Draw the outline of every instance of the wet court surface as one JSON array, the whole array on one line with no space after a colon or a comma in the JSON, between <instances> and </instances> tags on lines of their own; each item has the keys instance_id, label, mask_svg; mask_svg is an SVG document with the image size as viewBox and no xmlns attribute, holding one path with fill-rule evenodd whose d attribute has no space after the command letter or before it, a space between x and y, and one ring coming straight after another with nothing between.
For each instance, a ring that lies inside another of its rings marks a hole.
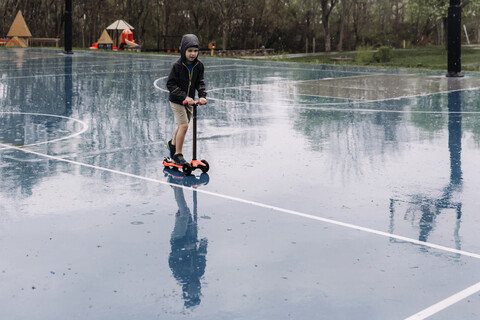
<instances>
[{"instance_id":1,"label":"wet court surface","mask_svg":"<svg viewBox=\"0 0 480 320\"><path fill-rule=\"evenodd\" d=\"M175 126L164 86L170 65L177 57L80 52L68 57L54 50L0 50L0 275L1 279L0 310L9 319L407 319L478 319L480 315L480 225L478 189L480 185L480 75L468 72L463 79L446 79L444 72L388 70L204 58L209 105L198 108L198 155L210 163L209 173L190 177L163 168L162 161ZM189 160L193 149L189 131L184 154Z\"/></svg>"}]
</instances>

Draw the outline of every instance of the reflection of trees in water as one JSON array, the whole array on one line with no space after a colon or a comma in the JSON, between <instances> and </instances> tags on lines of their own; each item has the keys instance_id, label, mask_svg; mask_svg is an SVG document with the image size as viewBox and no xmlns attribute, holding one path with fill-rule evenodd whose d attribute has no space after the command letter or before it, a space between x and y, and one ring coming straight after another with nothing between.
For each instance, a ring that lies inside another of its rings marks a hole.
<instances>
[{"instance_id":1,"label":"reflection of trees in water","mask_svg":"<svg viewBox=\"0 0 480 320\"><path fill-rule=\"evenodd\" d=\"M445 105L448 103L445 95L433 95L426 97L418 97L410 109L415 112L410 114L410 120L415 127L419 128L424 135L423 138L434 138L434 134L444 130L448 115L441 112L446 111ZM439 112L434 114L430 113L423 113L426 112Z\"/></svg>"},{"instance_id":2,"label":"reflection of trees in water","mask_svg":"<svg viewBox=\"0 0 480 320\"><path fill-rule=\"evenodd\" d=\"M65 136L80 129L77 123L59 118L44 116L39 116L19 114L0 114L0 142L7 145L20 146L44 142ZM20 151L8 150L2 150L0 153L0 173L2 176L2 187L6 194L16 195L18 188L21 195L31 195L34 184L41 180L43 177L48 176L54 172L57 165L55 162L43 161L37 157L25 153ZM49 153L53 151L53 146L48 144L43 144L34 148L38 151L45 153ZM5 148L0 145L0 149Z\"/></svg>"},{"instance_id":3,"label":"reflection of trees in water","mask_svg":"<svg viewBox=\"0 0 480 320\"><path fill-rule=\"evenodd\" d=\"M462 104L462 110L468 112L479 112L479 114L470 114L466 113L462 114L462 127L464 132L471 132L473 136L473 140L475 141L477 147L480 147L480 127L478 124L480 116L480 91L476 90L477 91L467 91L461 92Z\"/></svg>"},{"instance_id":4,"label":"reflection of trees in water","mask_svg":"<svg viewBox=\"0 0 480 320\"><path fill-rule=\"evenodd\" d=\"M428 96L353 105L357 110L360 108L384 110L404 110L406 113L384 112L368 112L330 111L310 109L292 109L297 112L292 114L295 129L304 134L313 150L322 150L327 143L332 152L332 165L345 174L361 174L364 170L359 166L376 163L378 158L398 153L399 145L412 139L431 140L444 136L449 120L447 94L437 94ZM476 137L476 141L480 141L480 130L477 123L480 114L467 114L471 112L480 112L479 92L475 91L463 91L458 93L463 102L462 112L467 112L463 114L463 132L468 131ZM412 129L418 130L418 136L412 137Z\"/></svg>"},{"instance_id":5,"label":"reflection of trees in water","mask_svg":"<svg viewBox=\"0 0 480 320\"><path fill-rule=\"evenodd\" d=\"M129 55L75 53L74 57L55 54L45 54L32 50L27 50L18 65L5 60L0 60L0 106L3 111L30 112L70 116L86 122L90 129L80 137L47 145L33 147L34 151L45 152L94 165L142 175L160 176L164 167L158 164L166 153L164 143L173 133L174 121L166 93L154 89L153 82L160 77L167 75L174 58L168 57L145 58ZM265 121L262 107L254 104L230 103L212 103L213 107L207 106L199 111L199 138L209 138L228 136L233 145L246 144L258 138L259 134L251 130L252 126ZM59 163L38 158L34 161L22 164L28 167L22 175L8 174L14 179L7 188L13 190L20 185L18 181L28 181L31 185L29 189L43 177L54 174L55 170L36 170L45 162L55 168ZM207 86L211 87L223 82L228 85L250 84L257 76L249 70L245 72L218 72L207 76ZM12 137L27 127L36 126L48 134L38 139L49 139L60 134L65 120L48 124L44 121L37 124L34 116L29 120L24 117L21 126L10 133ZM3 151L0 157L2 163L7 155L15 153L17 160L12 160L4 166L0 163L0 171L15 170L15 163L32 156L12 151ZM87 176L95 176L109 182L112 175L81 167L80 174ZM2 117L5 127L15 127L19 124ZM79 129L66 126L71 134ZM27 177L33 173L37 174L37 180ZM253 95L252 100L264 99ZM208 144L201 144L200 148L207 148Z\"/></svg>"},{"instance_id":6,"label":"reflection of trees in water","mask_svg":"<svg viewBox=\"0 0 480 320\"><path fill-rule=\"evenodd\" d=\"M219 138L228 141L232 146L244 146L257 143L260 139L261 124L267 122L265 106L258 103L266 100L265 94L260 92L253 92L247 88L252 84L261 80L264 72L260 70L238 66L232 67L225 67L232 71L225 71L213 68L210 70L207 66L205 75L207 88L220 88L212 90L208 93L207 99L212 98L209 102L209 105L199 107L199 115L198 119L199 127L199 138L208 137L209 140Z\"/></svg>"},{"instance_id":7,"label":"reflection of trees in water","mask_svg":"<svg viewBox=\"0 0 480 320\"><path fill-rule=\"evenodd\" d=\"M63 141L52 144L33 147L37 151L65 157L75 154L77 160L92 164L141 174L159 146L144 147L147 144L163 138L162 131L166 130L164 123L166 109L158 106L164 97L158 97L152 87L153 80L156 75L152 72L133 76L131 71L135 69L131 57L125 61L103 61L96 67L81 55L77 57L63 56L45 59L26 59L21 69L16 66L6 65L2 70L2 93L0 103L3 111L30 112L72 116L88 123L90 130L79 139ZM20 124L10 116L2 116L0 121L3 121L0 133L3 142L20 144L46 141L79 131L78 127L66 125L70 121L63 119L20 116L22 119ZM34 184L38 180L55 172L55 170L37 170L37 166L42 166L46 163L51 166L58 166L56 162L37 158L35 162L22 161L32 157L20 152L2 151L3 161L10 156L9 163L1 167L4 175L9 170L25 172L25 174L11 174L13 181L3 183L12 183L6 188L12 190L24 183ZM101 176L106 179L110 176L88 169L82 169L82 174ZM153 59L145 68L152 70L161 69ZM44 134L31 137L27 135L30 127ZM30 178L32 173L38 174L36 179ZM35 78L31 75L36 73L44 73ZM15 154L16 160L12 160L11 154ZM91 75L98 72L102 75Z\"/></svg>"},{"instance_id":8,"label":"reflection of trees in water","mask_svg":"<svg viewBox=\"0 0 480 320\"><path fill-rule=\"evenodd\" d=\"M28 59L25 51L8 51L7 55L11 55L13 63L2 61L1 65L2 93L0 97L1 110L5 112L28 112L63 115L67 114L66 109L67 99L71 99L71 93L65 93L65 89L70 78L63 75L64 71L68 71L71 60L55 57L47 59ZM65 119L51 117L5 113L0 115L0 142L11 145L20 146L47 141L67 135L79 130L77 124ZM3 193L14 197L18 195L27 196L31 195L33 186L44 177L53 173L57 164L47 161L41 161L36 157L19 151L3 150L0 154L0 167ZM44 144L35 148L47 154L51 149L50 145ZM54 76L57 72L60 76Z\"/></svg>"},{"instance_id":9,"label":"reflection of trees in water","mask_svg":"<svg viewBox=\"0 0 480 320\"><path fill-rule=\"evenodd\" d=\"M2 177L2 182L0 185L0 191L4 194L14 198L22 196L28 196L32 195L32 191L35 184L42 180L42 178L51 174L51 167L49 163L44 161L37 161L35 157L25 156L21 151L2 151L2 155L0 155L0 173Z\"/></svg>"},{"instance_id":10,"label":"reflection of trees in water","mask_svg":"<svg viewBox=\"0 0 480 320\"><path fill-rule=\"evenodd\" d=\"M324 111L311 109L299 111L295 119L294 125L297 131L301 131L306 137L311 149L318 151L322 150L327 143L332 154L331 163L333 172L339 172L345 176L357 176L362 174L364 165L373 165L381 161L386 154L393 154L397 152L399 142L408 139L407 133L402 120L404 116L399 113L368 113L341 111Z\"/></svg>"},{"instance_id":11,"label":"reflection of trees in water","mask_svg":"<svg viewBox=\"0 0 480 320\"><path fill-rule=\"evenodd\" d=\"M410 109L419 112L411 114L411 120L414 125L422 130L428 137L433 138L435 134L444 130L449 120L448 107L449 94L437 94L428 96L416 98L416 104ZM462 124L463 132L471 132L478 146L480 146L480 128L478 125L478 120L480 116L480 92L476 90L457 92L462 101ZM443 112L436 114L420 113L422 111L432 111Z\"/></svg>"}]
</instances>

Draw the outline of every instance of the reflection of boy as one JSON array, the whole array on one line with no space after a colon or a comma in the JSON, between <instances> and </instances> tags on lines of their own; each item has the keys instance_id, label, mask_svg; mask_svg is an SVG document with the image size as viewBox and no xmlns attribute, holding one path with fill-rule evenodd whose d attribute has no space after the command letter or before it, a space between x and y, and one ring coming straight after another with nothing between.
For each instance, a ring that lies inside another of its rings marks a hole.
<instances>
[{"instance_id":1,"label":"reflection of boy","mask_svg":"<svg viewBox=\"0 0 480 320\"><path fill-rule=\"evenodd\" d=\"M198 242L198 230L196 221L193 219L185 200L182 187L173 187L177 203L179 208L175 218L175 225L171 237L171 252L169 258L169 265L175 278L182 286L184 304L187 308L197 306L201 301L201 284L200 280L205 271L206 265L207 239L202 239Z\"/></svg>"},{"instance_id":2,"label":"reflection of boy","mask_svg":"<svg viewBox=\"0 0 480 320\"><path fill-rule=\"evenodd\" d=\"M167 142L167 146L170 151L170 155L176 163L182 165L186 163L182 153L183 145L189 122L191 117L192 109L191 105L194 104L195 91L198 91L199 100L200 104L207 104L204 77L204 65L198 59L199 40L194 34L187 34L182 37L180 49L181 53L181 57L172 65L167 82L167 87L169 91L169 99L174 115L177 126L174 133L173 139ZM183 101L187 101L188 106L183 105Z\"/></svg>"}]
</instances>

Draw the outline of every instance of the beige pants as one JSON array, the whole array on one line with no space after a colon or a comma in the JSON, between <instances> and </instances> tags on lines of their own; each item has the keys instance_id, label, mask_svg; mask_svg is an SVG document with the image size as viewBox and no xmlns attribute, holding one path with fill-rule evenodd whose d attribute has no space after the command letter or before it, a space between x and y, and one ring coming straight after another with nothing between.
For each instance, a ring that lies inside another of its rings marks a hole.
<instances>
[{"instance_id":1,"label":"beige pants","mask_svg":"<svg viewBox=\"0 0 480 320\"><path fill-rule=\"evenodd\" d=\"M193 110L193 106L185 106L171 102L170 101L170 105L174 113L175 123L178 125L189 123Z\"/></svg>"}]
</instances>

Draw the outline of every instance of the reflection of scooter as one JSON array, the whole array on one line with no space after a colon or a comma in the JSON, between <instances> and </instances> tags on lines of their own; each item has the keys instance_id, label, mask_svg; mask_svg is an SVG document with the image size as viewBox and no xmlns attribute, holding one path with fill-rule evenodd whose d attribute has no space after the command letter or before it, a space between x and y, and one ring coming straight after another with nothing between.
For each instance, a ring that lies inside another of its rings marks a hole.
<instances>
[{"instance_id":1,"label":"reflection of scooter","mask_svg":"<svg viewBox=\"0 0 480 320\"><path fill-rule=\"evenodd\" d=\"M182 173L175 169L171 169L167 167L162 171L167 178L167 182L174 184L190 187L196 188L202 185L207 185L209 182L209 176L207 173L203 173L198 177L192 175L186 176ZM195 193L196 195L196 190Z\"/></svg>"},{"instance_id":2,"label":"reflection of scooter","mask_svg":"<svg viewBox=\"0 0 480 320\"><path fill-rule=\"evenodd\" d=\"M190 308L199 305L201 301L201 284L200 280L205 272L208 240L205 238L198 240L197 201L197 193L195 189L193 191L193 217L187 205L184 195L184 188L180 187L172 186L176 202L178 206L178 210L175 216L175 223L170 242L171 246L171 252L169 256L169 265L175 278L182 287L185 308ZM182 173L172 169L165 168L164 173L168 178L168 182L182 186L186 186L195 188L209 183L209 175L203 172L199 178L192 176L186 176Z\"/></svg>"},{"instance_id":3,"label":"reflection of scooter","mask_svg":"<svg viewBox=\"0 0 480 320\"><path fill-rule=\"evenodd\" d=\"M191 175L192 171L196 169L200 169L204 173L208 172L209 168L209 163L205 160L200 160L202 161L197 160L196 151L196 146L197 124L196 120L197 116L197 107L199 103L198 101L193 104L193 113L192 117L193 125L193 155L192 160L189 165L188 163L181 165L176 164L174 160L169 157L165 157L163 163L164 167L172 168L181 169L186 176ZM185 105L188 105L186 100L182 103Z\"/></svg>"}]
</instances>

